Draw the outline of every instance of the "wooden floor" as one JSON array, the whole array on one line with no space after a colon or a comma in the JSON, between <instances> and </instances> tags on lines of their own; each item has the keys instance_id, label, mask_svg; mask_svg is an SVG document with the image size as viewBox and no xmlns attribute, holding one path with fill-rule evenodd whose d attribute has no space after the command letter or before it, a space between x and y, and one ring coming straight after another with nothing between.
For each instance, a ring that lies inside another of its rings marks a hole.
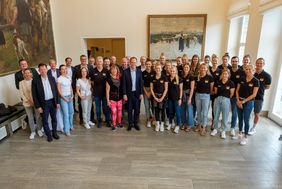
<instances>
[{"instance_id":1,"label":"wooden floor","mask_svg":"<svg viewBox=\"0 0 282 189\"><path fill-rule=\"evenodd\" d=\"M48 143L45 138L36 138L33 142L28 139L29 135L27 131L20 130L13 136L0 143L0 189L10 188L14 189L19 188L24 189L31 188L38 189L42 188L59 189L74 189L78 188L85 189L106 189L110 188L119 189L157 189L222 188L226 189L237 188L282 188L282 142L277 140L282 132L282 128L267 119L263 119L258 127L256 135L249 138L249 143L245 146L239 146L238 141L229 139L223 140L218 137L203 137L193 132L188 134L183 132L177 135L170 132L157 133L141 124L141 131L134 130L129 132L124 129L113 132L107 128L86 130L77 124L71 137L66 137L61 134L61 140Z\"/></svg>"}]
</instances>

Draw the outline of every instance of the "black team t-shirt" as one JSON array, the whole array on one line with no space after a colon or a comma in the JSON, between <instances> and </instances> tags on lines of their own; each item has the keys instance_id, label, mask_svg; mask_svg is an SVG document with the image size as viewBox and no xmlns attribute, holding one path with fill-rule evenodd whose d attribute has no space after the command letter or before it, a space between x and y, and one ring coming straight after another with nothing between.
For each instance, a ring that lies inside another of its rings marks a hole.
<instances>
[{"instance_id":1,"label":"black team t-shirt","mask_svg":"<svg viewBox=\"0 0 282 189\"><path fill-rule=\"evenodd\" d=\"M263 70L262 72L258 74L259 73L255 73L254 76L255 77L259 80L260 84L259 89L255 98L257 100L263 100L264 98L265 87L266 85L270 85L272 80L272 79L271 75L266 72Z\"/></svg>"},{"instance_id":2,"label":"black team t-shirt","mask_svg":"<svg viewBox=\"0 0 282 189\"><path fill-rule=\"evenodd\" d=\"M194 82L194 77L193 77L188 74L187 76L183 77L183 91L190 89L191 83L193 80Z\"/></svg>"},{"instance_id":3,"label":"black team t-shirt","mask_svg":"<svg viewBox=\"0 0 282 189\"><path fill-rule=\"evenodd\" d=\"M106 95L106 81L109 75L108 69L103 68L100 73L96 67L93 72L93 74L91 74L91 79L94 83L93 92L94 90L94 96L103 97L107 96Z\"/></svg>"},{"instance_id":4,"label":"black team t-shirt","mask_svg":"<svg viewBox=\"0 0 282 189\"><path fill-rule=\"evenodd\" d=\"M239 82L240 83L241 80L244 76L245 78L245 73L242 69L238 68L236 71L232 71L232 68L230 71L230 80L233 81L233 82L235 86L236 89Z\"/></svg>"},{"instance_id":5,"label":"black team t-shirt","mask_svg":"<svg viewBox=\"0 0 282 189\"><path fill-rule=\"evenodd\" d=\"M163 94L165 90L165 82L168 82L168 80L166 76L162 74L161 75L161 76L158 80L155 75L154 78L153 76L151 83L153 83L153 90L155 94Z\"/></svg>"},{"instance_id":6,"label":"black team t-shirt","mask_svg":"<svg viewBox=\"0 0 282 189\"><path fill-rule=\"evenodd\" d=\"M184 82L183 81L181 77L178 78L179 80L177 84L176 78L175 78L171 80L171 78L168 79L168 98L173 100L175 101L179 100L180 94L180 84Z\"/></svg>"},{"instance_id":7,"label":"black team t-shirt","mask_svg":"<svg viewBox=\"0 0 282 189\"><path fill-rule=\"evenodd\" d=\"M234 83L230 80L229 80L225 83L222 82L222 80L218 81L220 82L215 83L214 87L218 88L217 89L217 95L215 96L222 96L228 98L230 98L231 90L231 89L235 89L235 87Z\"/></svg>"},{"instance_id":8,"label":"black team t-shirt","mask_svg":"<svg viewBox=\"0 0 282 189\"><path fill-rule=\"evenodd\" d=\"M212 67L210 67L210 72L213 77L215 83L219 81L220 79L220 75L222 70L218 67L217 68L215 71L212 71Z\"/></svg>"},{"instance_id":9,"label":"black team t-shirt","mask_svg":"<svg viewBox=\"0 0 282 189\"><path fill-rule=\"evenodd\" d=\"M240 82L239 96L240 98L244 98L244 99L248 97L253 94L254 87L259 87L259 81L258 79L254 77L248 82L246 81L246 77L244 77Z\"/></svg>"},{"instance_id":10,"label":"black team t-shirt","mask_svg":"<svg viewBox=\"0 0 282 189\"><path fill-rule=\"evenodd\" d=\"M153 70L152 69L150 73L148 72L146 71L148 70L144 70L142 73L143 83L144 85L142 86L146 87L150 87L150 83L152 80L155 74Z\"/></svg>"},{"instance_id":11,"label":"black team t-shirt","mask_svg":"<svg viewBox=\"0 0 282 189\"><path fill-rule=\"evenodd\" d=\"M211 75L207 75L203 77L198 76L200 77L196 79L196 90L194 90L198 93L201 93L210 94L210 89L211 83L215 82L214 81L213 77Z\"/></svg>"}]
</instances>

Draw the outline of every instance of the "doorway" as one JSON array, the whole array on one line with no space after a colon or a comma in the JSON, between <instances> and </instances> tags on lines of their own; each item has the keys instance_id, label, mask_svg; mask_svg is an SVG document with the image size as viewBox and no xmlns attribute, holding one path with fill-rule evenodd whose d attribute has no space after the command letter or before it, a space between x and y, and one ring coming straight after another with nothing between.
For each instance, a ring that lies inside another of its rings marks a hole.
<instances>
[{"instance_id":1,"label":"doorway","mask_svg":"<svg viewBox=\"0 0 282 189\"><path fill-rule=\"evenodd\" d=\"M122 58L125 57L125 38L87 38L85 39L87 46L88 57L91 56L95 58L98 56L106 57L110 58L112 56L116 56L117 60L118 65L119 64Z\"/></svg>"}]
</instances>

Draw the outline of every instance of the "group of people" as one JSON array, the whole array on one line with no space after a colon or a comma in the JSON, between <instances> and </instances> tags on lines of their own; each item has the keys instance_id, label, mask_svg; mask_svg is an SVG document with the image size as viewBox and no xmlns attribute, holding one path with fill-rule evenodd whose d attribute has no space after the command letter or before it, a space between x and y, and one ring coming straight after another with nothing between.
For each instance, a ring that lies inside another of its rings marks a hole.
<instances>
[{"instance_id":1,"label":"group of people","mask_svg":"<svg viewBox=\"0 0 282 189\"><path fill-rule=\"evenodd\" d=\"M211 136L216 136L219 132L221 138L225 140L228 127L228 117L231 109L231 125L230 136L234 139L240 138L240 144L244 146L247 142L247 137L255 133L263 103L264 91L271 86L271 76L263 68L266 61L262 58L257 58L254 68L249 55L244 56L242 66L239 65L239 58L235 56L231 58L231 66L228 62L230 58L228 54L223 55L221 64L219 66L219 58L215 55L205 57L202 64L198 55L194 55L190 61L186 54L176 58L176 63L167 60L162 53L158 61L149 59L144 56L140 57L140 66L136 66L138 61L136 57L124 57L118 66L115 55L109 58L98 57L96 58L90 57L87 65L87 58L84 54L80 56L80 64L73 67L71 58L67 57L64 64L60 65L58 70L55 59L49 59L50 70L45 63L38 64L38 72L34 69L28 67L27 61L23 59L19 61L20 71L15 74L16 85L20 92L23 103L26 110L31 131L30 139L34 139L37 130L38 136L43 136L41 129L42 124L48 141L60 138L56 131L61 129L68 137L73 129L73 117L76 105L75 96L78 96L78 109L80 122L87 130L97 124L98 129L102 127L102 108L107 127L111 127L113 131L123 127L124 113L128 112L128 132L133 128L140 130L139 122L140 106L143 99L148 127L155 126L154 130L161 133L166 129L178 133L182 130L187 132L194 130L204 137L207 133L209 105L211 100L212 113ZM254 109L254 124L250 129L250 115ZM237 135L235 129L238 117L239 123L239 131ZM61 117L63 127L58 126ZM93 118L96 111L96 120ZM219 126L221 115L221 127ZM36 121L36 127L34 121L34 116Z\"/></svg>"}]
</instances>

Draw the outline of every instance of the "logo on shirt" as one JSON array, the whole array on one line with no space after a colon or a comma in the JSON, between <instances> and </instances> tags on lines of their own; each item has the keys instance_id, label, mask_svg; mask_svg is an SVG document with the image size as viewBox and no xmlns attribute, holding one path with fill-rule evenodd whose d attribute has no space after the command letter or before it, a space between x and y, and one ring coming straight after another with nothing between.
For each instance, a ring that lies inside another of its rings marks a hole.
<instances>
[{"instance_id":1,"label":"logo on shirt","mask_svg":"<svg viewBox=\"0 0 282 189\"><path fill-rule=\"evenodd\" d=\"M236 75L236 78L240 78L240 75Z\"/></svg>"},{"instance_id":2,"label":"logo on shirt","mask_svg":"<svg viewBox=\"0 0 282 189\"><path fill-rule=\"evenodd\" d=\"M205 80L205 83L208 83L208 80Z\"/></svg>"},{"instance_id":3,"label":"logo on shirt","mask_svg":"<svg viewBox=\"0 0 282 189\"><path fill-rule=\"evenodd\" d=\"M160 79L160 83L163 83L165 81L161 80Z\"/></svg>"},{"instance_id":4,"label":"logo on shirt","mask_svg":"<svg viewBox=\"0 0 282 189\"><path fill-rule=\"evenodd\" d=\"M231 88L228 86L226 86L226 89L229 90Z\"/></svg>"},{"instance_id":5,"label":"logo on shirt","mask_svg":"<svg viewBox=\"0 0 282 189\"><path fill-rule=\"evenodd\" d=\"M250 82L249 87L253 87L253 84L251 83Z\"/></svg>"},{"instance_id":6,"label":"logo on shirt","mask_svg":"<svg viewBox=\"0 0 282 189\"><path fill-rule=\"evenodd\" d=\"M106 74L104 73L101 75L106 76Z\"/></svg>"},{"instance_id":7,"label":"logo on shirt","mask_svg":"<svg viewBox=\"0 0 282 189\"><path fill-rule=\"evenodd\" d=\"M217 77L219 74L220 73L216 73Z\"/></svg>"},{"instance_id":8,"label":"logo on shirt","mask_svg":"<svg viewBox=\"0 0 282 189\"><path fill-rule=\"evenodd\" d=\"M189 82L189 79L187 79L186 82Z\"/></svg>"},{"instance_id":9,"label":"logo on shirt","mask_svg":"<svg viewBox=\"0 0 282 189\"><path fill-rule=\"evenodd\" d=\"M264 78L260 78L260 81L264 81Z\"/></svg>"}]
</instances>

